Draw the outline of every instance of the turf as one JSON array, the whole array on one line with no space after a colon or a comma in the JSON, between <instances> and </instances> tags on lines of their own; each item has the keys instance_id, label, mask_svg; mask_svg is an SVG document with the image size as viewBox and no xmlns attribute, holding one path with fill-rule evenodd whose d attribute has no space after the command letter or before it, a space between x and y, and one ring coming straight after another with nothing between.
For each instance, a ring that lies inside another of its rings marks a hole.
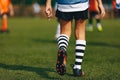
<instances>
[{"instance_id":1,"label":"turf","mask_svg":"<svg viewBox=\"0 0 120 80\"><path fill-rule=\"evenodd\" d=\"M9 21L8 21L10 33L8 35L7 33L3 34L0 33L0 80L119 80L120 78L120 23L120 19L108 19L102 20L103 30L102 32L98 32L96 28L94 26L94 31L92 32L86 32L86 37L87 43L84 60L82 66L85 73L85 77L76 77L72 76L72 70L70 66L70 64L74 64L74 58L75 39L73 35L73 32L72 34L68 48L67 73L63 76L61 76L57 74L55 68L57 52L57 44L54 38L57 23L55 18L50 21L46 20L48 19L38 18L9 18Z\"/></svg>"}]
</instances>

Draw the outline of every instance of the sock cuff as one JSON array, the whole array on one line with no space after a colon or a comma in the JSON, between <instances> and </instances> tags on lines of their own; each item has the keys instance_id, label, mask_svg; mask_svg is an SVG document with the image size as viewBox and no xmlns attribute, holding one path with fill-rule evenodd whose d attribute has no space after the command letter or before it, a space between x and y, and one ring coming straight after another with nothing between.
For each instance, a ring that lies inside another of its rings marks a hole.
<instances>
[{"instance_id":1,"label":"sock cuff","mask_svg":"<svg viewBox=\"0 0 120 80\"><path fill-rule=\"evenodd\" d=\"M65 34L59 34L61 35L57 38L64 36L66 37L69 42L69 37Z\"/></svg>"},{"instance_id":2,"label":"sock cuff","mask_svg":"<svg viewBox=\"0 0 120 80\"><path fill-rule=\"evenodd\" d=\"M86 40L76 40L76 44L82 44L86 45Z\"/></svg>"}]
</instances>

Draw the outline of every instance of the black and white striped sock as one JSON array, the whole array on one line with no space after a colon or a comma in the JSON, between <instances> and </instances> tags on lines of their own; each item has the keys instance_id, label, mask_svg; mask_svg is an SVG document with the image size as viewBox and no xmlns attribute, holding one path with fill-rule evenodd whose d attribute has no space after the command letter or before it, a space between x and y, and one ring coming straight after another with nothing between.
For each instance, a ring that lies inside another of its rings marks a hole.
<instances>
[{"instance_id":1,"label":"black and white striped sock","mask_svg":"<svg viewBox=\"0 0 120 80\"><path fill-rule=\"evenodd\" d=\"M57 39L59 49L62 48L66 50L68 45L69 39L70 38L66 35L65 34L61 34Z\"/></svg>"},{"instance_id":2,"label":"black and white striped sock","mask_svg":"<svg viewBox=\"0 0 120 80\"><path fill-rule=\"evenodd\" d=\"M76 44L75 53L75 62L74 69L77 69L75 68L80 69L81 69L81 65L82 63L85 50L86 42L85 40L76 40Z\"/></svg>"}]
</instances>

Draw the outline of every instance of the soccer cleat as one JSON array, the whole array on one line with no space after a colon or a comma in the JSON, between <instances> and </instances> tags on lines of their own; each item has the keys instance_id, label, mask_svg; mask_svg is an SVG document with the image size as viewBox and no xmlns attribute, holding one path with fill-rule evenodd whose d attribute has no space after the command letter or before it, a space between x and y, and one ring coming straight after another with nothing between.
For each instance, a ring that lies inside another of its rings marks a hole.
<instances>
[{"instance_id":1,"label":"soccer cleat","mask_svg":"<svg viewBox=\"0 0 120 80\"><path fill-rule=\"evenodd\" d=\"M75 68L74 70L74 65L71 65L73 70L73 76L77 77L75 76L80 77L85 75L85 74L82 70L82 69Z\"/></svg>"},{"instance_id":2,"label":"soccer cleat","mask_svg":"<svg viewBox=\"0 0 120 80\"><path fill-rule=\"evenodd\" d=\"M61 48L61 49L58 50L58 56L57 54L58 57L57 58L56 69L59 75L64 75L66 72L66 67L67 55L65 50Z\"/></svg>"},{"instance_id":3,"label":"soccer cleat","mask_svg":"<svg viewBox=\"0 0 120 80\"><path fill-rule=\"evenodd\" d=\"M101 25L99 26L97 26L98 31L102 32L101 31L103 30Z\"/></svg>"},{"instance_id":4,"label":"soccer cleat","mask_svg":"<svg viewBox=\"0 0 120 80\"><path fill-rule=\"evenodd\" d=\"M8 29L6 30L3 31L2 29L0 32L3 33L9 33L10 32Z\"/></svg>"},{"instance_id":5,"label":"soccer cleat","mask_svg":"<svg viewBox=\"0 0 120 80\"><path fill-rule=\"evenodd\" d=\"M83 71L81 70L83 69L79 69L75 68L77 69L73 69L73 75L76 76L80 77L85 75Z\"/></svg>"}]
</instances>

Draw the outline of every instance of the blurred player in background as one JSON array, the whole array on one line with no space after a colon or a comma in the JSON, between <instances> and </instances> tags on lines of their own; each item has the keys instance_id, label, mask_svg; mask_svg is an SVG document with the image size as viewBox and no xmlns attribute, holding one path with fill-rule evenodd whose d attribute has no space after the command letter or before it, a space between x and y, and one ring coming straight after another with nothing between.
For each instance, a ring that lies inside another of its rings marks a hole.
<instances>
[{"instance_id":1,"label":"blurred player in background","mask_svg":"<svg viewBox=\"0 0 120 80\"><path fill-rule=\"evenodd\" d=\"M116 18L120 17L120 0L112 0L112 4L113 12L114 17Z\"/></svg>"},{"instance_id":2,"label":"blurred player in background","mask_svg":"<svg viewBox=\"0 0 120 80\"><path fill-rule=\"evenodd\" d=\"M119 11L120 14L120 0L116 0L116 7Z\"/></svg>"},{"instance_id":3,"label":"blurred player in background","mask_svg":"<svg viewBox=\"0 0 120 80\"><path fill-rule=\"evenodd\" d=\"M32 6L33 6L34 15L37 17L39 16L40 10L41 10L40 5L39 3L35 1Z\"/></svg>"},{"instance_id":4,"label":"blurred player in background","mask_svg":"<svg viewBox=\"0 0 120 80\"><path fill-rule=\"evenodd\" d=\"M0 14L2 18L2 27L1 31L2 33L7 32L9 32L8 27L8 14L10 14L10 16L14 16L14 11L13 6L11 2L11 0L0 0Z\"/></svg>"},{"instance_id":5,"label":"blurred player in background","mask_svg":"<svg viewBox=\"0 0 120 80\"><path fill-rule=\"evenodd\" d=\"M83 76L84 74L84 72L82 70L82 63L84 55L86 45L85 34L85 27L86 21L88 17L88 10L89 4L89 0L57 0L57 3L58 7L57 5L56 16L59 20L60 18L60 35L57 39L58 45L58 50L56 66L56 72L57 70L58 74L63 75L66 73L66 69L67 53L67 48L69 43L70 35L71 37L72 26L72 22L74 18L75 21L75 25L74 30L76 42L75 40L75 62L73 66L72 67L73 71L73 75L76 76ZM49 20L51 18L53 14L52 15L52 10L51 1L53 0L46 0L46 14ZM101 16L104 16L105 14L104 8L102 4L102 1L100 0L95 0L98 1L100 10L101 12Z\"/></svg>"},{"instance_id":6,"label":"blurred player in background","mask_svg":"<svg viewBox=\"0 0 120 80\"><path fill-rule=\"evenodd\" d=\"M88 25L86 28L87 31L93 31L93 20L95 17L96 20L96 24L97 22L96 26L98 30L98 31L102 31L101 19L99 18L101 18L99 9L98 5L97 0L89 0L89 12Z\"/></svg>"}]
</instances>

